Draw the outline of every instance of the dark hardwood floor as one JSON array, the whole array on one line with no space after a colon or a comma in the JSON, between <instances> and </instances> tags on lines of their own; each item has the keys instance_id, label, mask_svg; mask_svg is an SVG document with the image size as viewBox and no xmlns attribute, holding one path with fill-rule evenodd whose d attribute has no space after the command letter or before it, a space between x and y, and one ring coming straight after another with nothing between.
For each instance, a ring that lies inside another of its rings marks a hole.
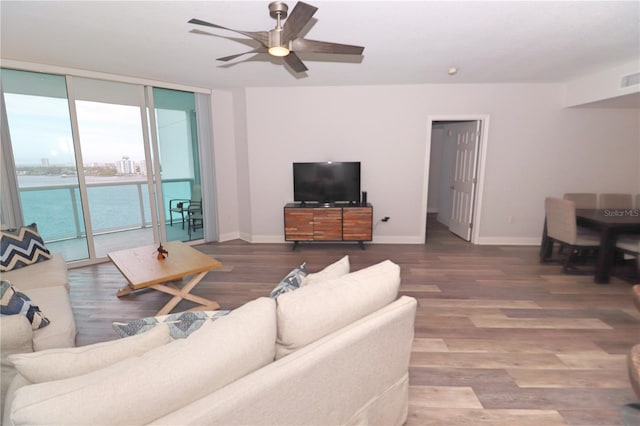
<instances>
[{"instance_id":1,"label":"dark hardwood floor","mask_svg":"<svg viewBox=\"0 0 640 426\"><path fill-rule=\"evenodd\" d=\"M239 241L202 245L197 248L221 261L224 268L209 273L192 293L217 300L224 309L232 309L256 297L267 295L277 282L294 267L305 261L311 273L349 253L353 271L388 258L400 265L402 277L401 293L416 297L419 301L410 371L410 396L409 425L620 425L619 408L635 400L626 371L626 354L634 344L640 342L640 316L630 299L631 283L615 278L607 285L594 284L591 276L562 275L560 265L538 263L538 247L506 246L475 246L458 239L436 223L429 228L427 245L396 245L368 244L365 251L354 245L302 245L294 252L289 244L251 244ZM170 297L159 292L143 290L118 300L114 294L125 281L111 263L70 270L72 302L79 332L76 343L83 345L117 338L110 322L154 315ZM191 308L191 303L182 302L175 311Z\"/></svg>"}]
</instances>

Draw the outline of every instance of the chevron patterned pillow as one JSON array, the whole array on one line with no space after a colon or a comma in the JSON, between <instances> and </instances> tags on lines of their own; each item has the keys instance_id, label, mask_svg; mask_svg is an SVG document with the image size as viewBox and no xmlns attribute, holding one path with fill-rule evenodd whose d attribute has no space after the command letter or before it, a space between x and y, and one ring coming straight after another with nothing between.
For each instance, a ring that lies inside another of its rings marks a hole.
<instances>
[{"instance_id":1,"label":"chevron patterned pillow","mask_svg":"<svg viewBox=\"0 0 640 426\"><path fill-rule=\"evenodd\" d=\"M51 322L45 317L37 306L32 302L30 298L23 293L16 290L9 281L3 280L0 283L0 315L15 315L20 314L25 315L31 324L33 331L45 327Z\"/></svg>"},{"instance_id":2,"label":"chevron patterned pillow","mask_svg":"<svg viewBox=\"0 0 640 426\"><path fill-rule=\"evenodd\" d=\"M215 321L220 317L228 314L230 310L218 310L216 311L190 311L173 314L138 319L126 322L113 322L112 325L116 333L121 337L127 337L144 333L162 324L167 324L169 329L170 335L173 339L180 339L188 337L191 333L199 329L206 321Z\"/></svg>"},{"instance_id":3,"label":"chevron patterned pillow","mask_svg":"<svg viewBox=\"0 0 640 426\"><path fill-rule=\"evenodd\" d=\"M12 231L2 231L0 245L0 272L6 272L46 260L51 259L51 254L45 245L43 240L38 232L36 224L34 223Z\"/></svg>"},{"instance_id":4,"label":"chevron patterned pillow","mask_svg":"<svg viewBox=\"0 0 640 426\"><path fill-rule=\"evenodd\" d=\"M300 286L303 280L307 275L306 268L306 261L298 267L289 272L271 292L270 295L271 298L277 298L281 294L298 289Z\"/></svg>"}]
</instances>

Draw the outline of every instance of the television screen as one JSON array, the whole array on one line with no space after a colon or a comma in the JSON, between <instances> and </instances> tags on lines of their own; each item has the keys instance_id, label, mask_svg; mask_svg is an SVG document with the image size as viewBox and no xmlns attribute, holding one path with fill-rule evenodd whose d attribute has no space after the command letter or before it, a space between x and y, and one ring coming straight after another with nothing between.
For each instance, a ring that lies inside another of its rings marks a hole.
<instances>
[{"instance_id":1,"label":"television screen","mask_svg":"<svg viewBox=\"0 0 640 426\"><path fill-rule=\"evenodd\" d=\"M360 162L324 162L320 163L293 163L294 191L294 202L316 202L325 203L346 202L359 203L360 197Z\"/></svg>"}]
</instances>

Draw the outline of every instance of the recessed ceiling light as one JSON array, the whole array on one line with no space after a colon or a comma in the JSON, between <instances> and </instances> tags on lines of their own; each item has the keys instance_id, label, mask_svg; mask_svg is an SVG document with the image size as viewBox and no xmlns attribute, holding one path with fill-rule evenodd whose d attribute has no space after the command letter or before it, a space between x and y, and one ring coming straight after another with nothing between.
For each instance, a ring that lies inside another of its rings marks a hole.
<instances>
[{"instance_id":1,"label":"recessed ceiling light","mask_svg":"<svg viewBox=\"0 0 640 426\"><path fill-rule=\"evenodd\" d=\"M458 71L457 67L450 67L448 70L448 74L452 76L456 74Z\"/></svg>"}]
</instances>

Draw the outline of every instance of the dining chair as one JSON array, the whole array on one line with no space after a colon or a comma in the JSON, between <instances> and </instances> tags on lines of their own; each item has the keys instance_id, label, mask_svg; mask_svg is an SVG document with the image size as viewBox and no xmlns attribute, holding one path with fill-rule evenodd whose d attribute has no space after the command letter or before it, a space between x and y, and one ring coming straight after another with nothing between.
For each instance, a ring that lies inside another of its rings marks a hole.
<instances>
[{"instance_id":1,"label":"dining chair","mask_svg":"<svg viewBox=\"0 0 640 426\"><path fill-rule=\"evenodd\" d=\"M547 225L547 237L553 241L569 248L568 253L564 256L562 269L564 273L586 273L576 269L574 265L574 261L577 254L582 251L589 250L597 251L600 245L600 240L597 235L588 233L578 233L578 227L576 221L576 209L574 201L551 197L545 198L545 209Z\"/></svg>"},{"instance_id":2,"label":"dining chair","mask_svg":"<svg viewBox=\"0 0 640 426\"><path fill-rule=\"evenodd\" d=\"M564 199L574 201L576 209L597 209L598 207L597 193L564 193Z\"/></svg>"},{"instance_id":3,"label":"dining chair","mask_svg":"<svg viewBox=\"0 0 640 426\"><path fill-rule=\"evenodd\" d=\"M173 226L173 214L175 213L180 215L182 223L182 228L184 229L185 222L191 214L201 212L202 206L202 200L201 187L198 183L191 186L191 199L171 199L169 203L170 226Z\"/></svg>"},{"instance_id":4,"label":"dining chair","mask_svg":"<svg viewBox=\"0 0 640 426\"><path fill-rule=\"evenodd\" d=\"M603 193L599 195L599 209L632 209L633 207L632 194L614 193Z\"/></svg>"},{"instance_id":5,"label":"dining chair","mask_svg":"<svg viewBox=\"0 0 640 426\"><path fill-rule=\"evenodd\" d=\"M635 259L635 264L636 268L634 268L636 272L632 278L636 279L639 274L640 276L640 236L632 235L622 235L617 238L616 243L616 248L617 252L621 254L624 259L625 256L629 256Z\"/></svg>"}]
</instances>

